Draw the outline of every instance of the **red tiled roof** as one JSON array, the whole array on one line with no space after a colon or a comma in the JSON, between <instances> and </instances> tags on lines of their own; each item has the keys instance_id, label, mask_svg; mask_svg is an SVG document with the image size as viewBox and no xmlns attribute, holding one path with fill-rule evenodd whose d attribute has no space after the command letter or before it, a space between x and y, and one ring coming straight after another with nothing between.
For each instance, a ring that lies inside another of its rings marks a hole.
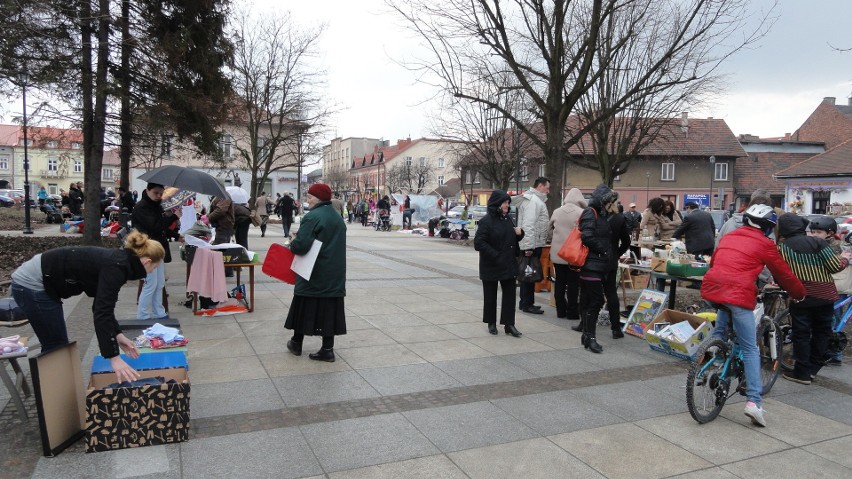
<instances>
[{"instance_id":1,"label":"red tiled roof","mask_svg":"<svg viewBox=\"0 0 852 479\"><path fill-rule=\"evenodd\" d=\"M420 142L426 140L423 138L412 140L410 139L398 140L396 145L384 147L380 148L383 156L382 163L385 163L404 152L404 151ZM374 166L380 163L378 150L360 157L355 157L353 161L355 169L366 167Z\"/></svg>"},{"instance_id":2,"label":"red tiled roof","mask_svg":"<svg viewBox=\"0 0 852 479\"><path fill-rule=\"evenodd\" d=\"M775 173L812 157L816 153L798 153L761 151L749 153L749 158L737 160L734 164L734 188L739 193L748 194L759 188L765 189L771 194L780 195L786 192L786 182L775 178Z\"/></svg>"},{"instance_id":3,"label":"red tiled roof","mask_svg":"<svg viewBox=\"0 0 852 479\"><path fill-rule=\"evenodd\" d=\"M814 156L776 173L776 177L782 178L797 177L844 176L852 176L852 139L848 139L835 147L823 153Z\"/></svg>"},{"instance_id":4,"label":"red tiled roof","mask_svg":"<svg viewBox=\"0 0 852 479\"><path fill-rule=\"evenodd\" d=\"M83 140L82 131L77 129L56 128L52 127L29 126L27 130L28 138L37 147L44 147L48 141L58 141L58 148L68 149L71 148L71 143L78 143L82 144ZM0 143L10 146L20 146L23 139L23 128L19 125L0 125Z\"/></svg>"}]
</instances>

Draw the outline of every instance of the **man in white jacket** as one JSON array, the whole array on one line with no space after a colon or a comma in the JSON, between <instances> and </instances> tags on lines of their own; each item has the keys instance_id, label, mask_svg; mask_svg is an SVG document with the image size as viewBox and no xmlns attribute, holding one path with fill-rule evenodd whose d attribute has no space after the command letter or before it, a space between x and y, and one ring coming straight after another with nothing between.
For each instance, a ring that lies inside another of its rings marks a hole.
<instances>
[{"instance_id":1,"label":"man in white jacket","mask_svg":"<svg viewBox=\"0 0 852 479\"><path fill-rule=\"evenodd\" d=\"M528 257L533 256L540 258L542 249L547 242L549 231L549 214L545 203L550 189L550 181L544 177L539 177L534 182L533 187L523 194L518 207L518 224L526 234L518 245L521 253ZM528 283L522 282L520 286L519 298L519 309L524 312L532 314L543 314L541 308L534 304L534 283Z\"/></svg>"}]
</instances>

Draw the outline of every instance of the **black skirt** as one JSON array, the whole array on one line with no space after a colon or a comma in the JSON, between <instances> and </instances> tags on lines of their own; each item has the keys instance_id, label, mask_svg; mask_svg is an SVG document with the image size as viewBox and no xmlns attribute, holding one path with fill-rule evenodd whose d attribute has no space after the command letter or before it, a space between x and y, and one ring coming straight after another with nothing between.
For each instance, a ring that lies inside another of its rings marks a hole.
<instances>
[{"instance_id":1,"label":"black skirt","mask_svg":"<svg viewBox=\"0 0 852 479\"><path fill-rule=\"evenodd\" d=\"M346 334L345 310L343 297L328 298L322 297L311 297L294 295L285 324L285 328L293 330L295 334L302 334L308 336L333 336Z\"/></svg>"}]
</instances>

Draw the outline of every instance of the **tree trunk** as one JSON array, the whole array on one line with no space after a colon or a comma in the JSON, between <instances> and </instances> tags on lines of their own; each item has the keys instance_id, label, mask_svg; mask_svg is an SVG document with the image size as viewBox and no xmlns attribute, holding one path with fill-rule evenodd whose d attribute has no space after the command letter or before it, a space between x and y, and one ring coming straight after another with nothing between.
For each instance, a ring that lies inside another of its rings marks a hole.
<instances>
[{"instance_id":1,"label":"tree trunk","mask_svg":"<svg viewBox=\"0 0 852 479\"><path fill-rule=\"evenodd\" d=\"M547 177L550 181L550 192L547 202L548 211L552 213L556 209L560 207L562 202L562 192L564 181L562 173L565 159L565 146L563 145L564 135L564 124L554 119L552 119L545 124L546 132L545 146L544 150L545 158L545 168L548 175Z\"/></svg>"},{"instance_id":2,"label":"tree trunk","mask_svg":"<svg viewBox=\"0 0 852 479\"><path fill-rule=\"evenodd\" d=\"M130 18L130 0L122 0L121 11L121 65L119 77L120 83L119 95L121 96L120 127L120 186L129 192L130 178L130 161L132 154L132 128L133 116L131 111L130 94L130 59L132 51L129 29Z\"/></svg>"}]
</instances>

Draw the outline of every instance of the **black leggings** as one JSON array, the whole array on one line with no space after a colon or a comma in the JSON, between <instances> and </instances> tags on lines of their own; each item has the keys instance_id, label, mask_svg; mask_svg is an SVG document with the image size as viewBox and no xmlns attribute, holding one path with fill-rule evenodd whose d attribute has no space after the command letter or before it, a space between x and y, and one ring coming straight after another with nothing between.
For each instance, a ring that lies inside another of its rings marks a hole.
<instances>
[{"instance_id":1,"label":"black leggings","mask_svg":"<svg viewBox=\"0 0 852 479\"><path fill-rule=\"evenodd\" d=\"M334 345L334 336L322 336L322 349L333 349ZM302 344L304 338L304 334L294 333L292 339L296 344Z\"/></svg>"},{"instance_id":2,"label":"black leggings","mask_svg":"<svg viewBox=\"0 0 852 479\"><path fill-rule=\"evenodd\" d=\"M580 289L580 303L581 323L583 327L583 333L592 338L596 337L596 326L599 313L605 301L603 285L602 279L584 279L581 272Z\"/></svg>"}]
</instances>

